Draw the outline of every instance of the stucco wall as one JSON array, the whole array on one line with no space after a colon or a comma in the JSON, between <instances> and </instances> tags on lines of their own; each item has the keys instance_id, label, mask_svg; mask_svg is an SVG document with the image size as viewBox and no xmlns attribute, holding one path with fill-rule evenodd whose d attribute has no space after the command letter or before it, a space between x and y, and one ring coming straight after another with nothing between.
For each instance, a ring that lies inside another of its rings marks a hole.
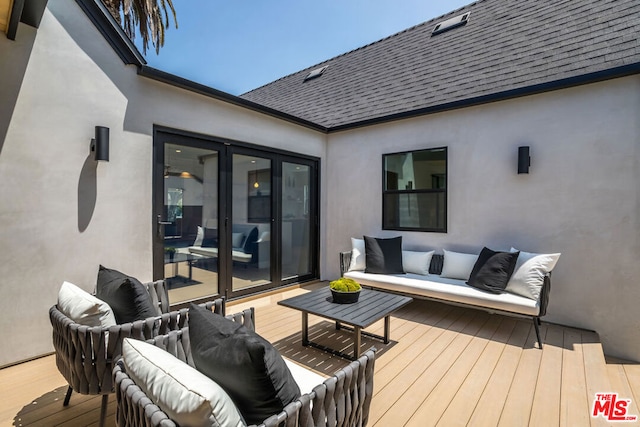
<instances>
[{"instance_id":1,"label":"stucco wall","mask_svg":"<svg viewBox=\"0 0 640 427\"><path fill-rule=\"evenodd\" d=\"M65 279L90 291L94 290L99 263L135 276L144 281L152 278L152 129L155 124L287 150L324 158L327 135L138 76L135 67L125 66L74 1L50 0L40 27L37 31L24 26L19 29L17 43L0 36L0 57L17 59L11 65L3 61L0 128L0 137L4 137L0 149L0 240L4 249L0 270L2 297L0 301L0 367L52 351L48 308L56 302L58 289ZM97 164L88 153L95 124L110 127L110 162Z\"/></svg>"},{"instance_id":2,"label":"stucco wall","mask_svg":"<svg viewBox=\"0 0 640 427\"><path fill-rule=\"evenodd\" d=\"M508 249L512 246L530 252L562 252L552 279L551 300L546 320L594 330L599 333L608 354L640 361L640 319L638 315L640 264L639 226L640 204L640 77L633 76L611 81L365 128L330 135L327 162L327 187L334 190L327 193L327 238L325 279L339 276L338 252L350 249L350 237L369 235L386 237L402 235L405 248L446 249L478 253L484 245L494 249ZM381 154L440 146L448 146L448 233L382 231ZM531 166L529 175L517 175L517 148L520 144L531 146Z\"/></svg>"}]
</instances>

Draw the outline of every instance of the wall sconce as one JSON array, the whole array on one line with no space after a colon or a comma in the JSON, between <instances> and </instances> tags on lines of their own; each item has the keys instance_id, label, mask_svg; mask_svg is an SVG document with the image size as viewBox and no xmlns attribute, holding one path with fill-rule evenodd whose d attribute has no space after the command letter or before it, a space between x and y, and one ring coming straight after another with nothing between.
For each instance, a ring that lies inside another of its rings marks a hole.
<instances>
[{"instance_id":1,"label":"wall sconce","mask_svg":"<svg viewBox=\"0 0 640 427\"><path fill-rule=\"evenodd\" d=\"M528 174L530 165L530 146L519 146L518 149L518 174Z\"/></svg>"},{"instance_id":2,"label":"wall sconce","mask_svg":"<svg viewBox=\"0 0 640 427\"><path fill-rule=\"evenodd\" d=\"M109 161L109 128L101 126L95 126L95 138L91 140L91 152L95 152L95 161Z\"/></svg>"}]
</instances>

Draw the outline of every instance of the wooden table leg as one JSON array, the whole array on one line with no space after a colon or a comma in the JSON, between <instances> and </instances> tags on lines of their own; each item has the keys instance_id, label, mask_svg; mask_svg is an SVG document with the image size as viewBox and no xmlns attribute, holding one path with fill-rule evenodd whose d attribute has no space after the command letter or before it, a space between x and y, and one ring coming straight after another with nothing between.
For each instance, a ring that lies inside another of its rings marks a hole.
<instances>
[{"instance_id":1,"label":"wooden table leg","mask_svg":"<svg viewBox=\"0 0 640 427\"><path fill-rule=\"evenodd\" d=\"M303 346L308 346L309 342L308 335L308 313L304 311L302 313L302 342Z\"/></svg>"}]
</instances>

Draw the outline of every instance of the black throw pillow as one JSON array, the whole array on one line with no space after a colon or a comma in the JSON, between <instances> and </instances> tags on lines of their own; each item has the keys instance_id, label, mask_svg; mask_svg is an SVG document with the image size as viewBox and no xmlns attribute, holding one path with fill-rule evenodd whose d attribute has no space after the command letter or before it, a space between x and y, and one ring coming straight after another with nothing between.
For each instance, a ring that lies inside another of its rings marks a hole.
<instances>
[{"instance_id":1,"label":"black throw pillow","mask_svg":"<svg viewBox=\"0 0 640 427\"><path fill-rule=\"evenodd\" d=\"M218 247L218 230L213 228L205 228L204 231L204 235L201 247Z\"/></svg>"},{"instance_id":2,"label":"black throw pillow","mask_svg":"<svg viewBox=\"0 0 640 427\"><path fill-rule=\"evenodd\" d=\"M387 239L364 236L366 260L365 273L382 274L404 274L404 270L402 260L402 236Z\"/></svg>"},{"instance_id":3,"label":"black throw pillow","mask_svg":"<svg viewBox=\"0 0 640 427\"><path fill-rule=\"evenodd\" d=\"M267 418L282 411L285 406L301 396L300 390L279 352L267 341L256 333L233 321L194 304L190 304L189 313L189 335L194 363L198 370L212 379L227 392L248 424L259 424Z\"/></svg>"},{"instance_id":4,"label":"black throw pillow","mask_svg":"<svg viewBox=\"0 0 640 427\"><path fill-rule=\"evenodd\" d=\"M506 287L509 280L514 271L519 252L498 252L484 247L479 256L473 268L469 279L466 283L472 287L496 294L502 293Z\"/></svg>"},{"instance_id":5,"label":"black throw pillow","mask_svg":"<svg viewBox=\"0 0 640 427\"><path fill-rule=\"evenodd\" d=\"M96 290L96 297L108 303L112 309L117 323L119 324L132 322L136 320L143 320L149 317L153 317L158 315L157 311L154 306L151 297L146 288L141 282L116 270L110 269L100 265L98 274Z\"/></svg>"}]
</instances>

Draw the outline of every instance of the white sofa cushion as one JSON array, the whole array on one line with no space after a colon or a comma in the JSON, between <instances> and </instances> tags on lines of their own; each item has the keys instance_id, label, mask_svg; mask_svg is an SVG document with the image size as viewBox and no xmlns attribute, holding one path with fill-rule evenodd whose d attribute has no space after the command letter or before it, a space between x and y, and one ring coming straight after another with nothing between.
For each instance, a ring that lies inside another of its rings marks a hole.
<instances>
[{"instance_id":1,"label":"white sofa cushion","mask_svg":"<svg viewBox=\"0 0 640 427\"><path fill-rule=\"evenodd\" d=\"M454 252L452 251L443 250L444 254L443 265L441 276L443 277L462 280L468 280L475 264L478 258L478 255Z\"/></svg>"},{"instance_id":2,"label":"white sofa cushion","mask_svg":"<svg viewBox=\"0 0 640 427\"><path fill-rule=\"evenodd\" d=\"M366 257L365 244L364 239L351 238L352 246L351 256L351 260L350 265L348 271L364 271L366 267Z\"/></svg>"},{"instance_id":3,"label":"white sofa cushion","mask_svg":"<svg viewBox=\"0 0 640 427\"><path fill-rule=\"evenodd\" d=\"M246 425L233 402L226 392L211 379L167 352L151 344L141 341L125 338L123 342L122 352L125 368L128 374L149 398L173 420L180 425L189 426L217 426L221 427Z\"/></svg>"},{"instance_id":4,"label":"white sofa cushion","mask_svg":"<svg viewBox=\"0 0 640 427\"><path fill-rule=\"evenodd\" d=\"M429 275L429 268L434 251L424 252L410 251L406 251L402 250L402 261L405 273L412 273L422 275Z\"/></svg>"},{"instance_id":5,"label":"white sofa cushion","mask_svg":"<svg viewBox=\"0 0 640 427\"><path fill-rule=\"evenodd\" d=\"M539 302L521 296L509 293L493 294L476 289L467 285L464 280L446 278L436 275L423 276L414 274L392 275L371 274L358 271L346 272L343 276L351 278L366 286L442 300L481 307L487 309L492 309L522 314L536 317L540 312Z\"/></svg>"},{"instance_id":6,"label":"white sofa cushion","mask_svg":"<svg viewBox=\"0 0 640 427\"><path fill-rule=\"evenodd\" d=\"M301 394L310 393L313 389L315 387L323 383L326 379L326 378L316 373L285 358L283 358L284 361L295 381L300 389Z\"/></svg>"},{"instance_id":7,"label":"white sofa cushion","mask_svg":"<svg viewBox=\"0 0 640 427\"><path fill-rule=\"evenodd\" d=\"M201 226L197 226L197 234L193 244L193 246L198 246L198 247L202 245L204 237L204 228Z\"/></svg>"},{"instance_id":8,"label":"white sofa cushion","mask_svg":"<svg viewBox=\"0 0 640 427\"><path fill-rule=\"evenodd\" d=\"M77 323L88 326L110 327L116 325L115 317L111 308L108 303L90 294L72 283L64 281L60 289L58 295L58 307L61 312Z\"/></svg>"},{"instance_id":9,"label":"white sofa cushion","mask_svg":"<svg viewBox=\"0 0 640 427\"><path fill-rule=\"evenodd\" d=\"M539 300L541 290L544 283L544 276L553 270L561 254L560 253L548 254L539 254L520 251L514 272L506 286L505 291L534 300ZM518 250L512 248L513 253Z\"/></svg>"}]
</instances>

